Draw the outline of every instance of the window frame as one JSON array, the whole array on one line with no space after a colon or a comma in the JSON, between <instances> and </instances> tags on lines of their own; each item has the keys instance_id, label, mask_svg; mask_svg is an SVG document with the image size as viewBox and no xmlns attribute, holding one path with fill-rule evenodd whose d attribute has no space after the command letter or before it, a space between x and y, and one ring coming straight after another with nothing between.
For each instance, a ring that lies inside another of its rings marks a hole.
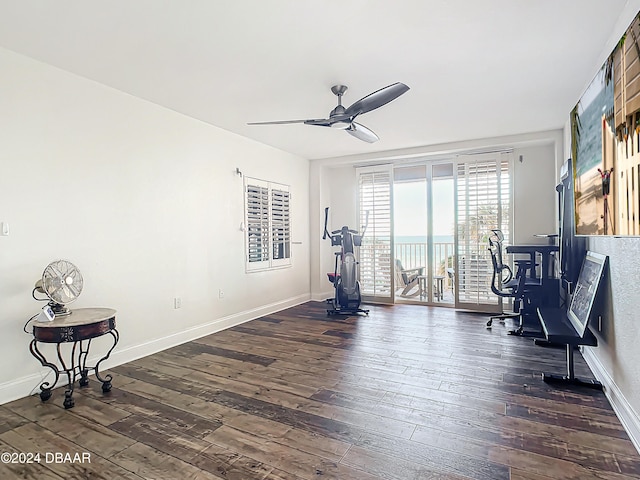
<instances>
[{"instance_id":1,"label":"window frame","mask_svg":"<svg viewBox=\"0 0 640 480\"><path fill-rule=\"evenodd\" d=\"M291 194L289 185L244 176L244 209L245 269L247 273L285 268L292 266L291 235Z\"/></svg>"}]
</instances>

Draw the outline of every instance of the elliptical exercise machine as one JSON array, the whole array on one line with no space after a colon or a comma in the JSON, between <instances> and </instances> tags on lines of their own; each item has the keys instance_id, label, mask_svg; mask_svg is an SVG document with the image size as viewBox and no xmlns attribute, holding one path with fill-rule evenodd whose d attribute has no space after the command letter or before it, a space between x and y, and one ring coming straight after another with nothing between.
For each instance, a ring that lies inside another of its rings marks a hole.
<instances>
[{"instance_id":1,"label":"elliptical exercise machine","mask_svg":"<svg viewBox=\"0 0 640 480\"><path fill-rule=\"evenodd\" d=\"M357 262L354 253L354 247L360 246L368 224L368 211L366 223L361 234L345 225L339 230L335 230L330 233L327 229L329 207L325 207L325 221L323 239L331 238L331 246L341 246L340 250L335 252L335 264L334 273L327 273L329 281L333 284L335 293L333 298L327 299L327 302L332 304L332 308L327 310L327 315L353 314L360 313L368 314L370 310L360 309L361 298L360 287L358 280Z\"/></svg>"}]
</instances>

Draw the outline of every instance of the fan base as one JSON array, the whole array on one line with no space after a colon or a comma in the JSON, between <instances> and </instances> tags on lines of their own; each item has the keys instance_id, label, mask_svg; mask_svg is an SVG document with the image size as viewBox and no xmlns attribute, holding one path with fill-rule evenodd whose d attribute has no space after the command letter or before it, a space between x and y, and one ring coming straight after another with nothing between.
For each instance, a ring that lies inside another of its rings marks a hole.
<instances>
[{"instance_id":1,"label":"fan base","mask_svg":"<svg viewBox=\"0 0 640 480\"><path fill-rule=\"evenodd\" d=\"M50 306L56 317L69 315L73 312L69 309L64 305L53 302L49 302L48 305Z\"/></svg>"}]
</instances>

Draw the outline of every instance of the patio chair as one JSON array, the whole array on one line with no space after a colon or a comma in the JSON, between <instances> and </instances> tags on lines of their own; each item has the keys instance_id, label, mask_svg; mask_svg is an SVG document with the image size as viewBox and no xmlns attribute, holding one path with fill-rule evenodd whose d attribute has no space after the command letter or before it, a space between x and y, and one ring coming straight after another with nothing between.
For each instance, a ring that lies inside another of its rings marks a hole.
<instances>
[{"instance_id":1,"label":"patio chair","mask_svg":"<svg viewBox=\"0 0 640 480\"><path fill-rule=\"evenodd\" d=\"M403 289L398 295L405 297L413 297L418 295L422 296L424 295L423 288L424 284L420 281L424 278L424 267L421 267L409 269L405 269L399 259L395 259L396 286Z\"/></svg>"}]
</instances>

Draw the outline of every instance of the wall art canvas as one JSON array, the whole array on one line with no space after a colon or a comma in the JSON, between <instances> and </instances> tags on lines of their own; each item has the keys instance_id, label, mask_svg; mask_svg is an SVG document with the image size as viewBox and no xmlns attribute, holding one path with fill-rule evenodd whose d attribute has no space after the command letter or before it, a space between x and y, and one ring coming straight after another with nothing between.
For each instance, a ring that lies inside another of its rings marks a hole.
<instances>
[{"instance_id":1,"label":"wall art canvas","mask_svg":"<svg viewBox=\"0 0 640 480\"><path fill-rule=\"evenodd\" d=\"M640 152L640 12L631 24L586 90L571 113L571 131L575 197L576 235L640 235L640 198L639 194Z\"/></svg>"}]
</instances>

